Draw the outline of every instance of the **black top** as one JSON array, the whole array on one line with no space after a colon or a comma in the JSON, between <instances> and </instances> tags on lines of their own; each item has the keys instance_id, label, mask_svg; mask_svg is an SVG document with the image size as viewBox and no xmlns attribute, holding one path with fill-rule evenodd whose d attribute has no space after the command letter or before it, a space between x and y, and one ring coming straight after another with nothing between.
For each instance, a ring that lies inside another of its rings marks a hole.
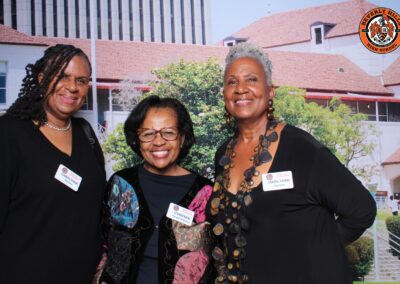
<instances>
[{"instance_id":1,"label":"black top","mask_svg":"<svg viewBox=\"0 0 400 284\"><path fill-rule=\"evenodd\" d=\"M342 165L330 151L318 142L310 134L287 124L282 131L280 143L269 172L291 171L293 175L294 188L290 189L264 192L261 184L252 191L253 202L244 210L250 224L250 230L242 232L247 241L246 250L242 271L249 276L249 283L290 284L344 284L353 282L342 243L346 241L354 241L373 223L376 212L375 202L370 194L354 176ZM216 153L216 163L225 152L226 142ZM216 175L222 174L222 167L216 166ZM213 224L217 223L218 218L209 214ZM338 216L336 221L334 214Z\"/></svg>"},{"instance_id":2,"label":"black top","mask_svg":"<svg viewBox=\"0 0 400 284\"><path fill-rule=\"evenodd\" d=\"M192 173L182 176L167 176L159 175L149 172L142 166L138 168L139 176L139 181L143 191L144 196L146 200L155 223L158 224L165 215L171 202L177 204L183 197L191 186L196 175ZM139 268L137 283L144 283L153 284L158 283L157 275L158 263L158 243L159 233L158 226L155 227L145 249L143 259Z\"/></svg>"},{"instance_id":3,"label":"black top","mask_svg":"<svg viewBox=\"0 0 400 284\"><path fill-rule=\"evenodd\" d=\"M110 284L154 283L154 281L164 284L173 282L174 278L175 267L179 260L192 251L178 249L177 242L172 226L172 221L165 216L166 209L158 223L154 222L156 217L152 215L149 203L142 187L142 176L138 177L141 166L136 166L116 172L108 181L106 197L103 209L104 213L103 225L107 251L107 260L101 274L100 280ZM145 265L153 266L147 262L143 262L145 249L154 230L158 230L158 260L157 274L145 280L138 279L139 267ZM181 206L187 208L197 196L207 188L211 189L211 181L195 173L192 181L181 198L176 203ZM207 283L211 278L212 266L209 262L198 283ZM205 242L210 239L208 227L204 227L203 235L209 238L194 240ZM167 197L167 203L171 202L171 198ZM208 197L204 201L204 205L207 201ZM192 263L195 267L197 263Z\"/></svg>"},{"instance_id":4,"label":"black top","mask_svg":"<svg viewBox=\"0 0 400 284\"><path fill-rule=\"evenodd\" d=\"M100 248L99 229L100 212L105 182L105 173L94 153L102 156L98 143L93 150L88 139L81 127L78 119L72 119L72 153L71 157L58 150L39 130L35 130L32 121L7 117L0 117L0 178L1 182L0 193L0 283L69 283L90 283L99 259ZM54 178L60 163L83 178L77 193Z\"/></svg>"}]
</instances>

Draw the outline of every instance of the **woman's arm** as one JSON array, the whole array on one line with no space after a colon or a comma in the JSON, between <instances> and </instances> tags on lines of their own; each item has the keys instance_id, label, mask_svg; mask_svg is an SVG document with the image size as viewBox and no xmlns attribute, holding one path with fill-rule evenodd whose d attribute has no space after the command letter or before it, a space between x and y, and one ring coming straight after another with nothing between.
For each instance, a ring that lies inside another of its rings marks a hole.
<instances>
[{"instance_id":1,"label":"woman's arm","mask_svg":"<svg viewBox=\"0 0 400 284\"><path fill-rule=\"evenodd\" d=\"M373 224L376 214L376 204L371 194L351 172L345 167L339 161L327 148L323 147L317 151L311 175L311 187L315 197L320 205L325 207L338 216L337 220L337 227L343 243L348 243L353 241L360 237L365 230Z\"/></svg>"}]
</instances>

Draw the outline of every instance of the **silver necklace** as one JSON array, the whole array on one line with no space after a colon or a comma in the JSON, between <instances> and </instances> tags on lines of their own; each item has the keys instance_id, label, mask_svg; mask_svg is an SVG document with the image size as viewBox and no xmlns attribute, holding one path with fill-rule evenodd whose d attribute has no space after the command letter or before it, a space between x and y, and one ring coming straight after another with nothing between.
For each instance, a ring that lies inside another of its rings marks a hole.
<instances>
[{"instance_id":1,"label":"silver necklace","mask_svg":"<svg viewBox=\"0 0 400 284\"><path fill-rule=\"evenodd\" d=\"M45 123L46 126L57 131L68 131L71 127L71 119L69 119L69 122L67 126L65 127L59 127L52 124L50 124L47 120Z\"/></svg>"}]
</instances>

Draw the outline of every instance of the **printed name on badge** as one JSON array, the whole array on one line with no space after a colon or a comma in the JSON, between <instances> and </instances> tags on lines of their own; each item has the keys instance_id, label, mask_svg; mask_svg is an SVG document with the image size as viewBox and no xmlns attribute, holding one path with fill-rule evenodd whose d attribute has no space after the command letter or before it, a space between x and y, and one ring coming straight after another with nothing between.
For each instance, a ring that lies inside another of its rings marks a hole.
<instances>
[{"instance_id":1,"label":"printed name on badge","mask_svg":"<svg viewBox=\"0 0 400 284\"><path fill-rule=\"evenodd\" d=\"M55 179L56 179L74 191L78 191L81 181L82 181L82 177L81 177L66 167L64 165L60 164L57 171L55 175Z\"/></svg>"},{"instance_id":2,"label":"printed name on badge","mask_svg":"<svg viewBox=\"0 0 400 284\"><path fill-rule=\"evenodd\" d=\"M173 203L170 203L168 211L166 216L171 219L177 221L186 225L191 226L193 221L194 215L194 211L185 208Z\"/></svg>"},{"instance_id":3,"label":"printed name on badge","mask_svg":"<svg viewBox=\"0 0 400 284\"><path fill-rule=\"evenodd\" d=\"M263 190L266 191L282 190L286 189L290 189L294 188L292 173L292 171L281 171L283 172L279 172L263 174L262 177Z\"/></svg>"}]
</instances>

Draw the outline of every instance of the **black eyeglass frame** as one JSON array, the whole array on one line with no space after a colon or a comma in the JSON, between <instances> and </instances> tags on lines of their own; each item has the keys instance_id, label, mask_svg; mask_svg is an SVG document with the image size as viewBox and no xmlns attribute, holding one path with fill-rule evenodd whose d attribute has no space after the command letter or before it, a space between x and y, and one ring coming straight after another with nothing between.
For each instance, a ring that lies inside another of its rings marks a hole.
<instances>
[{"instance_id":1,"label":"black eyeglass frame","mask_svg":"<svg viewBox=\"0 0 400 284\"><path fill-rule=\"evenodd\" d=\"M179 136L179 132L177 128L178 127L165 127L158 130L157 130L150 128L139 128L137 131L137 133L139 141L143 143L147 143L151 142L156 138L157 134L161 134L159 135L166 141L173 141L177 140ZM147 131L152 131L152 138L143 140L143 138L142 134ZM172 130L176 133L173 138L166 136L167 135L165 131L166 130Z\"/></svg>"}]
</instances>

